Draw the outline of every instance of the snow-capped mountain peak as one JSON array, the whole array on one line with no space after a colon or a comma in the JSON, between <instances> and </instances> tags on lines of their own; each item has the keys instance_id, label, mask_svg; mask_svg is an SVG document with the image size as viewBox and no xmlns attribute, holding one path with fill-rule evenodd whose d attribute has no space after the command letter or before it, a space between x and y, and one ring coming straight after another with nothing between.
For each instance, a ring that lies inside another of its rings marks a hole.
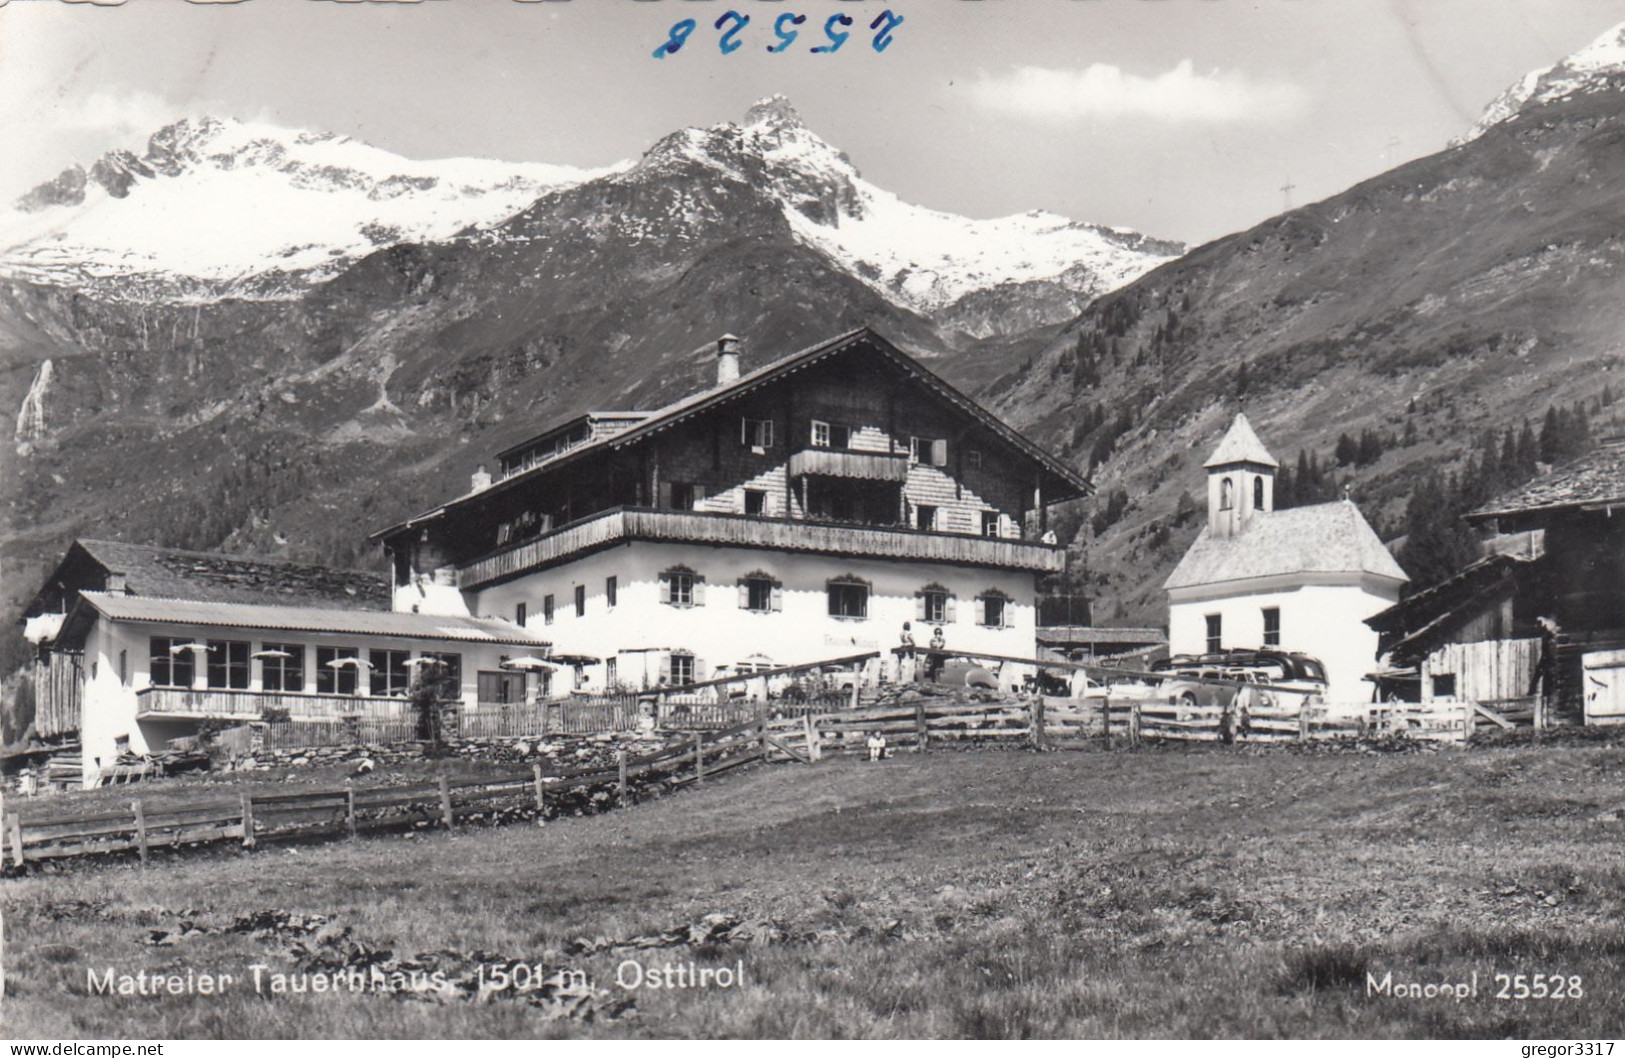
<instances>
[{"instance_id":1,"label":"snow-capped mountain peak","mask_svg":"<svg viewBox=\"0 0 1625 1058\"><path fill-rule=\"evenodd\" d=\"M1609 87L1614 78L1625 75L1625 22L1606 31L1585 47L1553 65L1531 71L1491 102L1472 129L1452 143L1458 145L1477 138L1490 128L1515 117L1527 107L1541 104L1581 92L1597 91Z\"/></svg>"},{"instance_id":2,"label":"snow-capped mountain peak","mask_svg":"<svg viewBox=\"0 0 1625 1058\"><path fill-rule=\"evenodd\" d=\"M362 255L401 241L442 241L468 228L497 224L547 194L610 171L472 159L410 160L345 136L288 129L261 123L203 117L181 120L154 133L143 154L111 150L86 170L76 165L28 193L0 217L0 274L51 282L90 283L127 297L157 292L167 296L294 296L311 282L335 274Z\"/></svg>"}]
</instances>

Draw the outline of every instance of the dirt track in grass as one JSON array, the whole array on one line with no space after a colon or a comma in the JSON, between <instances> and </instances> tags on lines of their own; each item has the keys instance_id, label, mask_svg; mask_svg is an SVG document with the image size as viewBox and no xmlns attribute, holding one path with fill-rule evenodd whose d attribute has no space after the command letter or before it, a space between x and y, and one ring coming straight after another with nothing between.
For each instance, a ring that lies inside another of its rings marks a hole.
<instances>
[{"instance_id":1,"label":"dirt track in grass","mask_svg":"<svg viewBox=\"0 0 1625 1058\"><path fill-rule=\"evenodd\" d=\"M1625 744L1599 743L1386 754L1178 749L1106 753L936 752L870 764L853 760L763 767L623 811L525 826L160 858L145 873L128 864L6 881L7 986L4 1033L18 1038L264 1036L1475 1036L1608 1037L1620 1032L1625 964ZM88 995L88 973L190 970L234 975L225 995ZM386 993L370 986L322 993L271 992L273 975L373 974L440 975L446 986ZM744 967L742 985L629 989L629 960L652 970ZM1579 997L1497 1000L1496 973L1580 977ZM1478 994L1461 1000L1368 995L1368 981L1468 983L1477 972ZM501 981L525 968L526 986L476 992Z\"/></svg>"}]
</instances>

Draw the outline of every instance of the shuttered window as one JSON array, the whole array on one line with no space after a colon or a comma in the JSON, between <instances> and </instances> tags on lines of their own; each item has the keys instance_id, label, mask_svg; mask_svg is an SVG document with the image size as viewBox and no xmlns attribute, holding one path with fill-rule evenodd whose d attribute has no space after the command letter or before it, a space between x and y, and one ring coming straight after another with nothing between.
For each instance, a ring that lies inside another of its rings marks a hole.
<instances>
[{"instance_id":1,"label":"shuttered window","mask_svg":"<svg viewBox=\"0 0 1625 1058\"><path fill-rule=\"evenodd\" d=\"M936 625L953 623L956 619L955 597L946 588L938 584L931 584L916 593L916 619L927 624Z\"/></svg>"},{"instance_id":2,"label":"shuttered window","mask_svg":"<svg viewBox=\"0 0 1625 1058\"><path fill-rule=\"evenodd\" d=\"M865 581L855 578L839 578L827 582L828 612L830 616L851 619L865 619L868 615L867 611L871 586Z\"/></svg>"},{"instance_id":3,"label":"shuttered window","mask_svg":"<svg viewBox=\"0 0 1625 1058\"><path fill-rule=\"evenodd\" d=\"M753 572L738 580L738 602L741 609L757 612L776 612L782 610L782 584L764 572Z\"/></svg>"},{"instance_id":4,"label":"shuttered window","mask_svg":"<svg viewBox=\"0 0 1625 1058\"><path fill-rule=\"evenodd\" d=\"M976 598L976 624L990 628L1001 628L1010 626L1010 598L1002 592L993 589Z\"/></svg>"},{"instance_id":5,"label":"shuttered window","mask_svg":"<svg viewBox=\"0 0 1625 1058\"><path fill-rule=\"evenodd\" d=\"M662 572L659 577L662 603L678 607L704 606L704 578L686 567L673 567Z\"/></svg>"}]
</instances>

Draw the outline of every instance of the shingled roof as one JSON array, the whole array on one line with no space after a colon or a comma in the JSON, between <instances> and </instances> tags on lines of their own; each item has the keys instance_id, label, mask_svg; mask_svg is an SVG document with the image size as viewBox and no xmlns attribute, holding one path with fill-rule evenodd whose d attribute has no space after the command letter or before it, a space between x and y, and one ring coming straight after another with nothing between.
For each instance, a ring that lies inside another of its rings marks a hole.
<instances>
[{"instance_id":1,"label":"shingled roof","mask_svg":"<svg viewBox=\"0 0 1625 1058\"><path fill-rule=\"evenodd\" d=\"M1272 456L1259 438L1244 414L1238 413L1215 451L1203 465L1207 468L1246 463L1274 468L1279 466L1278 461Z\"/></svg>"},{"instance_id":2,"label":"shingled roof","mask_svg":"<svg viewBox=\"0 0 1625 1058\"><path fill-rule=\"evenodd\" d=\"M309 606L346 610L390 610L392 602L389 578L383 573L340 569L243 555L173 549L106 540L77 540L46 584L42 596L59 587L71 590L102 589L110 582L85 583L84 576L98 567L105 575L122 577L123 591L134 595L211 602Z\"/></svg>"},{"instance_id":3,"label":"shingled roof","mask_svg":"<svg viewBox=\"0 0 1625 1058\"><path fill-rule=\"evenodd\" d=\"M1625 504L1625 437L1614 437L1586 454L1559 466L1551 472L1498 497L1467 515L1469 519L1478 520L1539 511L1553 511L1567 508L1602 509Z\"/></svg>"},{"instance_id":4,"label":"shingled roof","mask_svg":"<svg viewBox=\"0 0 1625 1058\"><path fill-rule=\"evenodd\" d=\"M1215 538L1205 526L1163 586L1168 590L1299 573L1364 573L1400 581L1409 579L1351 500L1275 511L1256 511L1244 532L1232 538Z\"/></svg>"}]
</instances>

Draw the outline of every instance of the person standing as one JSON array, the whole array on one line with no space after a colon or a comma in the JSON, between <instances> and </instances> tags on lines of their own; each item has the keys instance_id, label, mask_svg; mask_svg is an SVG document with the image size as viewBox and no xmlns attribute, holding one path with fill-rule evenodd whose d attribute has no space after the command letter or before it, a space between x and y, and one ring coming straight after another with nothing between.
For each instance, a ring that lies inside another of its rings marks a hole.
<instances>
[{"instance_id":1,"label":"person standing","mask_svg":"<svg viewBox=\"0 0 1625 1058\"><path fill-rule=\"evenodd\" d=\"M898 683L911 682L915 676L916 645L911 629L911 622L904 621L900 637L900 649L898 655Z\"/></svg>"},{"instance_id":2,"label":"person standing","mask_svg":"<svg viewBox=\"0 0 1625 1058\"><path fill-rule=\"evenodd\" d=\"M945 660L943 652L946 646L944 632L941 626L936 626L933 631L929 646L932 653L929 657L927 663L928 681L937 682Z\"/></svg>"}]
</instances>

